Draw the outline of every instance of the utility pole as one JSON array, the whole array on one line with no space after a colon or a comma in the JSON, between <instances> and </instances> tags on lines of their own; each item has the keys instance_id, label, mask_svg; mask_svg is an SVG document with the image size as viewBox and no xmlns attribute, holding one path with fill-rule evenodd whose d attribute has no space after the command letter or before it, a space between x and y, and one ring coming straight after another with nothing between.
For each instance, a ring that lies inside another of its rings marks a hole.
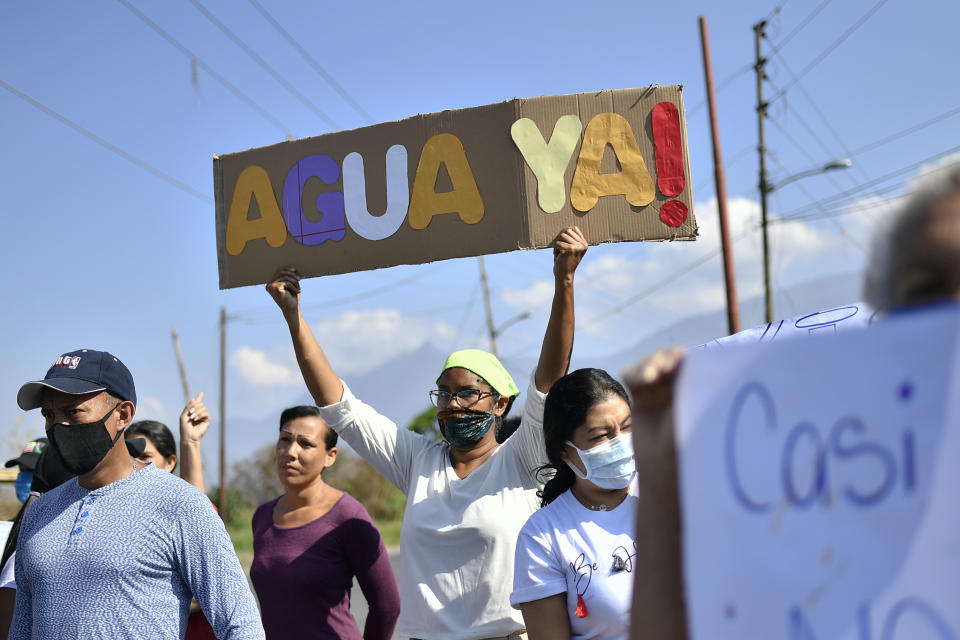
<instances>
[{"instance_id":1,"label":"utility pole","mask_svg":"<svg viewBox=\"0 0 960 640\"><path fill-rule=\"evenodd\" d=\"M773 314L768 233L768 218L767 203L768 187L765 157L766 153L764 127L767 104L763 99L763 82L766 78L765 69L766 60L762 55L762 40L765 34L766 20L754 24L756 59L755 70L756 74L757 96L758 134L759 174L759 184L761 211L762 247L765 302L765 322L773 322Z\"/></svg>"},{"instance_id":2,"label":"utility pole","mask_svg":"<svg viewBox=\"0 0 960 640\"><path fill-rule=\"evenodd\" d=\"M221 307L220 322L220 416L221 422L219 448L219 493L218 497L219 515L225 523L228 515L227 509L226 488L226 458L225 454L226 406L225 397L226 379L226 338L227 316L225 307Z\"/></svg>"},{"instance_id":3,"label":"utility pole","mask_svg":"<svg viewBox=\"0 0 960 640\"><path fill-rule=\"evenodd\" d=\"M499 357L496 339L497 333L493 321L492 310L487 276L483 255L478 256L482 290L484 300L487 324L491 347L491 351L498 359Z\"/></svg>"},{"instance_id":4,"label":"utility pole","mask_svg":"<svg viewBox=\"0 0 960 640\"><path fill-rule=\"evenodd\" d=\"M740 331L739 309L728 220L725 174L721 151L711 53L707 21L703 15L699 19L703 57L712 139L716 193L717 197L726 294L728 325L728 331L731 335Z\"/></svg>"},{"instance_id":5,"label":"utility pole","mask_svg":"<svg viewBox=\"0 0 960 640\"><path fill-rule=\"evenodd\" d=\"M181 379L185 400L185 404L190 402L192 398L190 393L183 357L179 340L178 333L175 329L171 330L172 337L179 373Z\"/></svg>"}]
</instances>

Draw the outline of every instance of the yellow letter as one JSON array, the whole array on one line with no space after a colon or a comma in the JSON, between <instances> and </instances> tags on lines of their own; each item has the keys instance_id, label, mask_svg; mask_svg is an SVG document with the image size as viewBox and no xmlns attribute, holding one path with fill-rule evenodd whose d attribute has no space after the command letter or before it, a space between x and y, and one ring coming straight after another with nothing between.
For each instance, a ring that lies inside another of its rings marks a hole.
<instances>
[{"instance_id":1,"label":"yellow letter","mask_svg":"<svg viewBox=\"0 0 960 640\"><path fill-rule=\"evenodd\" d=\"M423 229L428 226L433 216L448 213L457 213L463 222L470 224L478 223L484 216L484 204L460 140L452 134L438 134L427 140L422 150L412 189L408 219L410 226L415 229ZM452 191L437 194L435 186L441 163L446 166L452 186Z\"/></svg>"},{"instance_id":2,"label":"yellow letter","mask_svg":"<svg viewBox=\"0 0 960 640\"><path fill-rule=\"evenodd\" d=\"M271 247L280 247L285 243L287 236L287 229L266 170L260 166L252 165L243 170L237 180L227 220L226 239L227 252L231 255L239 255L244 249L248 241L264 237ZM248 219L251 197L255 197L260 211L260 218L252 220Z\"/></svg>"},{"instance_id":3,"label":"yellow letter","mask_svg":"<svg viewBox=\"0 0 960 640\"><path fill-rule=\"evenodd\" d=\"M571 187L571 205L580 212L590 211L596 204L600 196L623 194L629 204L642 207L653 201L655 193L653 181L648 171L629 123L620 115L613 113L602 113L595 116L587 125ZM601 173L601 164L605 147L609 142L621 166L621 172L607 174Z\"/></svg>"},{"instance_id":4,"label":"yellow letter","mask_svg":"<svg viewBox=\"0 0 960 640\"><path fill-rule=\"evenodd\" d=\"M546 143L537 126L531 119L523 118L516 121L511 128L511 135L516 145L537 179L538 189L538 203L541 209L547 213L554 213L560 211L566 203L564 174L580 136L582 125L577 115L563 115L556 121L550 141Z\"/></svg>"}]
</instances>

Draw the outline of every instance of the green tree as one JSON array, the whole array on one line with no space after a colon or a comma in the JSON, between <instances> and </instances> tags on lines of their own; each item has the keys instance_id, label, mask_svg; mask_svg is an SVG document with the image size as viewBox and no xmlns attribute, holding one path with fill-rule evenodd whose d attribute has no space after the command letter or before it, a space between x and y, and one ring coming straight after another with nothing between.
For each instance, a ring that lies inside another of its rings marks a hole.
<instances>
[{"instance_id":1,"label":"green tree","mask_svg":"<svg viewBox=\"0 0 960 640\"><path fill-rule=\"evenodd\" d=\"M437 421L437 411L436 407L430 406L412 419L410 423L407 425L407 429L425 436L431 439L439 441L443 439Z\"/></svg>"}]
</instances>

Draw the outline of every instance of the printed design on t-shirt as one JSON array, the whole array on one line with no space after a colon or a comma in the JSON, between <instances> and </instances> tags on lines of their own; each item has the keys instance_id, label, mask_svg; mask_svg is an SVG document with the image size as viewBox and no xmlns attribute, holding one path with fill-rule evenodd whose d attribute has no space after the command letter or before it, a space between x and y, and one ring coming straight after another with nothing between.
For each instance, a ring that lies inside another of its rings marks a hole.
<instances>
[{"instance_id":1,"label":"printed design on t-shirt","mask_svg":"<svg viewBox=\"0 0 960 640\"><path fill-rule=\"evenodd\" d=\"M569 566L575 577L574 585L577 593L577 604L576 615L581 618L585 618L588 614L583 597L586 593L592 580L593 572L599 568L597 563L591 563L586 560L585 553L581 553L574 562L571 562Z\"/></svg>"},{"instance_id":2,"label":"printed design on t-shirt","mask_svg":"<svg viewBox=\"0 0 960 640\"><path fill-rule=\"evenodd\" d=\"M627 548L621 545L615 548L612 554L611 574L615 574L625 570L629 574L633 569L633 561L637 554L637 544L634 540L633 545L633 553L630 553Z\"/></svg>"}]
</instances>

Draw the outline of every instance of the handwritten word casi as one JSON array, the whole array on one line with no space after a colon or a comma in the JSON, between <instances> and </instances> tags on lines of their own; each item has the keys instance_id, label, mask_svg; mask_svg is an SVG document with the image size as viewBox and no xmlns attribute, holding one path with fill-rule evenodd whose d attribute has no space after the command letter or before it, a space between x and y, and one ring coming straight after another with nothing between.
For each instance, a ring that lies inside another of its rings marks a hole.
<instances>
[{"instance_id":1,"label":"handwritten word casi","mask_svg":"<svg viewBox=\"0 0 960 640\"><path fill-rule=\"evenodd\" d=\"M878 439L868 440L866 425L857 416L849 415L838 419L824 432L810 421L801 421L783 433L779 456L779 480L781 496L793 508L806 508L818 501L827 505L835 493L856 507L871 507L881 502L894 491L899 473L904 492L913 493L916 483L916 445L914 431L906 426L900 434L896 449ZM727 420L724 438L725 471L729 486L738 504L750 512L767 513L780 501L770 496L769 487L747 486L742 477L742 465L750 463L739 459L736 454L738 437L757 437L757 426L769 435L778 433L777 412L772 394L762 383L750 382L743 386L735 396ZM828 465L855 464L865 459L881 471L871 486L857 486L849 482L838 488L828 486L835 474L828 473ZM763 417L762 421L744 420L745 409L751 402L755 403ZM813 469L806 487L797 486L797 469ZM905 402L909 401L910 387L907 382L897 392ZM753 432L747 435L743 429L753 425Z\"/></svg>"},{"instance_id":2,"label":"handwritten word casi","mask_svg":"<svg viewBox=\"0 0 960 640\"><path fill-rule=\"evenodd\" d=\"M234 188L226 224L226 251L231 255L240 255L250 240L263 239L273 248L282 246L290 236L303 245L318 245L329 240L336 242L345 238L347 225L358 235L369 240L380 240L394 235L405 221L415 230L425 229L435 215L456 214L465 224L476 224L484 218L484 201L460 138L445 132L428 138L422 148L412 184L409 188L408 149L398 143L386 151L386 210L379 214L369 212L362 154L352 152L343 157L342 168L330 155L316 154L303 157L290 168L283 182L281 203L277 201L268 172L260 165L250 165L240 173ZM631 206L643 207L654 201L655 186L630 123L617 113L599 113L590 120L585 129L570 189L570 202L577 211L590 212L602 196L623 196ZM536 178L538 187L538 204L546 213L557 213L566 203L564 178L583 128L578 115L565 115L558 118L549 142L545 142L533 120L522 118L513 123L510 135ZM679 150L681 142L678 111L672 103L662 102L655 109L654 129L658 163L665 167L657 181L663 193L673 198L686 188L681 159L678 177L676 154L663 149ZM303 198L305 184L314 178L331 187L342 178L342 191L334 190L318 194L314 203L321 219L315 220L305 213ZM600 168L606 147L612 148L620 167L618 172L604 173ZM660 215L669 226L679 226L686 218L686 206L676 201L683 211ZM437 193L435 189L441 169L445 167L452 189ZM255 201L261 215L250 219L250 204Z\"/></svg>"}]
</instances>

